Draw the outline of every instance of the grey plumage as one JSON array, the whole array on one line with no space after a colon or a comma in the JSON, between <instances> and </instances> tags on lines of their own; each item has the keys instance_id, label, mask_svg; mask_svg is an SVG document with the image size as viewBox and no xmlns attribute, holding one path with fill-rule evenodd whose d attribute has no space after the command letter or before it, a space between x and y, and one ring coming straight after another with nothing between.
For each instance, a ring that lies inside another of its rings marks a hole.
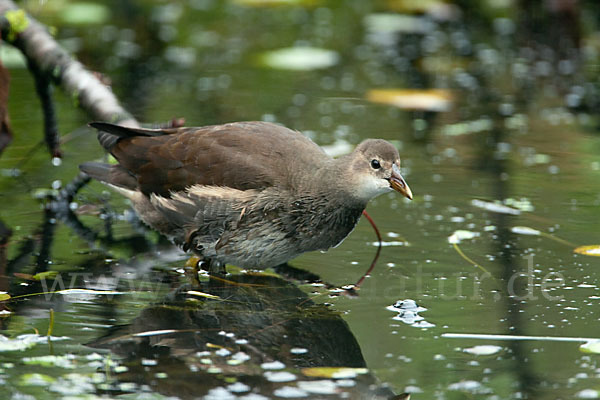
<instances>
[{"instance_id":1,"label":"grey plumage","mask_svg":"<svg viewBox=\"0 0 600 400\"><path fill-rule=\"evenodd\" d=\"M304 252L327 249L338 244L351 232L370 198L395 188L411 199L410 190L397 172L400 162L396 149L387 141L372 139L361 143L353 153L335 160L326 155L317 145L299 133L278 125L264 122L244 122L216 126L159 130L132 129L104 123L91 124L99 130L99 142L119 160L119 165L84 163L80 169L94 178L109 184L131 199L135 209L144 221L183 247L217 264L229 263L248 268L264 268L283 263Z\"/></svg>"}]
</instances>

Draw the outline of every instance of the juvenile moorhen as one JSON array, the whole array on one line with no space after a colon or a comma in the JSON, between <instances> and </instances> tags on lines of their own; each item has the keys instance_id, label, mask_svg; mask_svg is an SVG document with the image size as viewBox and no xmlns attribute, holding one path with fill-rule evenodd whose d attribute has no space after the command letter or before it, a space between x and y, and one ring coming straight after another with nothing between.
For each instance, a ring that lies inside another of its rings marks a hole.
<instances>
[{"instance_id":1,"label":"juvenile moorhen","mask_svg":"<svg viewBox=\"0 0 600 400\"><path fill-rule=\"evenodd\" d=\"M353 152L336 159L331 158L316 144L298 132L273 123L261 122L240 122L214 126L161 129L155 130L131 128L96 121L90 125L98 130L98 140L118 161L117 165L92 162L81 164L80 169L90 176L109 185L130 199L141 220L187 250L193 251L207 262L210 270L218 270L228 263L241 267L262 269L282 264L304 252L328 249L339 244L353 229L370 199L394 189L411 200L413 195L400 173L400 159L396 148L389 142L379 139L368 139L359 144Z\"/></svg>"}]
</instances>

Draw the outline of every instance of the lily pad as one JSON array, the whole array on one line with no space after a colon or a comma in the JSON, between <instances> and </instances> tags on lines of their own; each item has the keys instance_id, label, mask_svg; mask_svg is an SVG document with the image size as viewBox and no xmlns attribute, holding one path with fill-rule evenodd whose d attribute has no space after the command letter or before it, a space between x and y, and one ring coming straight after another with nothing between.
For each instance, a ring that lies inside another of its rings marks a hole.
<instances>
[{"instance_id":1,"label":"lily pad","mask_svg":"<svg viewBox=\"0 0 600 400\"><path fill-rule=\"evenodd\" d=\"M74 25L90 25L94 24L99 25L107 22L110 17L110 11L108 7L101 4L89 2L82 2L78 3L73 3L69 4L61 11L60 16L64 23Z\"/></svg>"},{"instance_id":2,"label":"lily pad","mask_svg":"<svg viewBox=\"0 0 600 400\"><path fill-rule=\"evenodd\" d=\"M600 245L587 245L583 246L580 246L572 250L576 253L584 255L593 256L600 256Z\"/></svg>"},{"instance_id":3,"label":"lily pad","mask_svg":"<svg viewBox=\"0 0 600 400\"><path fill-rule=\"evenodd\" d=\"M463 349L463 352L475 355L483 356L496 354L497 353L502 350L502 346L490 345L477 345L470 348Z\"/></svg>"},{"instance_id":4,"label":"lily pad","mask_svg":"<svg viewBox=\"0 0 600 400\"><path fill-rule=\"evenodd\" d=\"M371 102L391 105L402 109L422 111L440 112L449 111L452 105L452 96L450 91L442 89L425 89L421 90L409 89L373 89L368 91L366 98Z\"/></svg>"},{"instance_id":5,"label":"lily pad","mask_svg":"<svg viewBox=\"0 0 600 400\"><path fill-rule=\"evenodd\" d=\"M339 60L339 56L337 52L331 50L306 46L283 48L263 53L260 57L260 63L264 66L277 69L293 70L298 71L307 71L332 67L337 64Z\"/></svg>"}]
</instances>

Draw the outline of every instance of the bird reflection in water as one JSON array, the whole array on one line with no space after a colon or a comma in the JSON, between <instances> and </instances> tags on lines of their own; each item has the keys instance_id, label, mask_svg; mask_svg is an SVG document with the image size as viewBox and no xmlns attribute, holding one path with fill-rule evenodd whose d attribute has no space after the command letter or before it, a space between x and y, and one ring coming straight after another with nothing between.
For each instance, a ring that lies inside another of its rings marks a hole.
<instances>
[{"instance_id":1,"label":"bird reflection in water","mask_svg":"<svg viewBox=\"0 0 600 400\"><path fill-rule=\"evenodd\" d=\"M149 384L152 390L171 396L182 398L196 398L204 396L242 396L250 393L268 397L295 393L302 396L327 395L335 397L381 399L398 398L387 387L377 384L375 379L368 371L358 343L346 323L337 312L330 310L326 305L314 303L296 286L276 276L251 273L227 276L229 281L214 277L202 282L200 287L182 286L173 291L161 303L148 306L128 325L115 327L103 337L88 345L107 349L124 358L121 363L129 369L115 377L120 381L141 385Z\"/></svg>"}]
</instances>

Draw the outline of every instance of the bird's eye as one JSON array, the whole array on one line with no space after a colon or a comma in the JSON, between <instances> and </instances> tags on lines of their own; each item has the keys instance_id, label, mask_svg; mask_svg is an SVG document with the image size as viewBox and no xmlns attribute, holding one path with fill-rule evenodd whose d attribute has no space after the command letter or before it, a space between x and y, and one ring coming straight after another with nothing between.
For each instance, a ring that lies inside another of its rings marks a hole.
<instances>
[{"instance_id":1,"label":"bird's eye","mask_svg":"<svg viewBox=\"0 0 600 400\"><path fill-rule=\"evenodd\" d=\"M380 162L378 160L374 159L371 162L371 166L373 169L377 169L381 168Z\"/></svg>"}]
</instances>

